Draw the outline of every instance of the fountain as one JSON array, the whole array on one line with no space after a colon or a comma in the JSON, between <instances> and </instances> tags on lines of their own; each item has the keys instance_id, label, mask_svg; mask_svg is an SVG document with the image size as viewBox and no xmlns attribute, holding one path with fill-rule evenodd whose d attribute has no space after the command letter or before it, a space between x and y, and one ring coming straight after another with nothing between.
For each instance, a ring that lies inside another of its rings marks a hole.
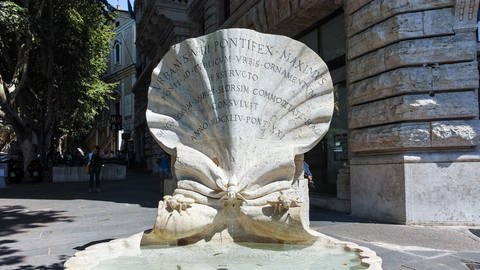
<instances>
[{"instance_id":1,"label":"fountain","mask_svg":"<svg viewBox=\"0 0 480 270\"><path fill-rule=\"evenodd\" d=\"M189 39L172 46L153 72L149 92L147 119L151 132L163 149L173 156L177 186L172 195L167 195L160 201L155 225L150 231L92 246L77 254L65 263L66 269L139 269L139 265L145 269L284 269L381 269L381 259L372 251L352 243L343 242L309 229L308 200L308 186L303 177L303 154L312 148L327 132L333 110L333 86L327 67L320 57L302 43L283 36L265 34L245 29L224 29L201 37Z\"/></svg>"}]
</instances>

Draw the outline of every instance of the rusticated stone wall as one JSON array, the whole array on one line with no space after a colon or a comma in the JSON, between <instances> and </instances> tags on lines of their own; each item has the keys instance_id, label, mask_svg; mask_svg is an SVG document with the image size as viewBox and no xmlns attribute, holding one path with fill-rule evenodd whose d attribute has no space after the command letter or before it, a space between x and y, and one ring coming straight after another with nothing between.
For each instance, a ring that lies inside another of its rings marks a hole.
<instances>
[{"instance_id":1,"label":"rusticated stone wall","mask_svg":"<svg viewBox=\"0 0 480 270\"><path fill-rule=\"evenodd\" d=\"M479 0L359 0L344 2L347 30L347 72L349 112L349 144L350 154L352 213L356 215L394 222L418 224L461 224L480 223L480 204L476 198L480 191L480 150L480 130L478 96L479 77L477 58L476 25Z\"/></svg>"},{"instance_id":2,"label":"rusticated stone wall","mask_svg":"<svg viewBox=\"0 0 480 270\"><path fill-rule=\"evenodd\" d=\"M467 16L478 8L478 1L458 1L450 0L428 1L385 1L374 0L370 1L346 1L348 48L347 60L350 112L349 121L351 150L354 155L372 152L396 152L404 150L443 148L473 148L478 145L478 137L471 132L478 124L478 72L476 53L475 18ZM451 132L438 132L442 130L449 129Z\"/></svg>"}]
</instances>

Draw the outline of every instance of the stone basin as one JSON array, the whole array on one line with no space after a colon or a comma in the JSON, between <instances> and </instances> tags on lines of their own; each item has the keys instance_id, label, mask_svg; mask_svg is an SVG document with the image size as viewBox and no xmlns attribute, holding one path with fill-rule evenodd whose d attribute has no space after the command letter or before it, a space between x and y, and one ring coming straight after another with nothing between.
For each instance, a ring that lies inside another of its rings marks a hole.
<instances>
[{"instance_id":1,"label":"stone basin","mask_svg":"<svg viewBox=\"0 0 480 270\"><path fill-rule=\"evenodd\" d=\"M343 242L331 243L320 240L310 245L290 244L254 243L240 243L230 242L222 243L217 241L201 242L192 245L180 246L153 246L141 247L140 243L143 233L139 233L128 238L119 239L91 246L85 250L77 253L65 263L65 270L132 270L136 269L151 270L174 270L183 269L194 270L213 269L217 270L292 269L298 270L307 269L381 269L381 259L370 250L352 243Z\"/></svg>"}]
</instances>

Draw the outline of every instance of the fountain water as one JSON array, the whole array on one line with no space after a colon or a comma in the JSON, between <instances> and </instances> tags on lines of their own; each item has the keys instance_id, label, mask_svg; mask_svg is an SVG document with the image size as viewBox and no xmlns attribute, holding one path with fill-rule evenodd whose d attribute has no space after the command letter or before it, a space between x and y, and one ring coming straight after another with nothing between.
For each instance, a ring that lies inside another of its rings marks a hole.
<instances>
[{"instance_id":1,"label":"fountain water","mask_svg":"<svg viewBox=\"0 0 480 270\"><path fill-rule=\"evenodd\" d=\"M173 46L153 71L149 93L147 119L151 132L163 149L173 156L177 187L172 195L167 195L159 204L156 222L151 231L91 247L66 262L67 269L138 269L138 264L147 269L293 269L381 269L381 259L370 250L351 243L342 242L309 229L308 202L308 186L303 177L303 154L312 148L327 132L333 110L333 86L327 67L320 57L302 43L283 36L264 34L245 29L226 29L204 36L186 40Z\"/></svg>"}]
</instances>

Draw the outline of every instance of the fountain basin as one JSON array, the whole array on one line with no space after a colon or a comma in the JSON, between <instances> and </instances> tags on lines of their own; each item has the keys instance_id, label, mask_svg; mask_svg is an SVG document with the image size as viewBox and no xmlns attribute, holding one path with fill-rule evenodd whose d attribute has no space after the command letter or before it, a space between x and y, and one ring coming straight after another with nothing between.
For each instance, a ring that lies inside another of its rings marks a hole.
<instances>
[{"instance_id":1,"label":"fountain basin","mask_svg":"<svg viewBox=\"0 0 480 270\"><path fill-rule=\"evenodd\" d=\"M133 236L91 246L85 250L77 253L65 263L65 270L131 270L135 269L154 270L181 269L196 270L211 269L222 270L283 269L294 269L298 270L305 269L381 269L381 259L372 251L352 243L342 242L325 242L325 238L310 245L293 244L243 243L210 241L208 242L202 241L192 245L180 246L154 246L140 247L143 232Z\"/></svg>"}]
</instances>

